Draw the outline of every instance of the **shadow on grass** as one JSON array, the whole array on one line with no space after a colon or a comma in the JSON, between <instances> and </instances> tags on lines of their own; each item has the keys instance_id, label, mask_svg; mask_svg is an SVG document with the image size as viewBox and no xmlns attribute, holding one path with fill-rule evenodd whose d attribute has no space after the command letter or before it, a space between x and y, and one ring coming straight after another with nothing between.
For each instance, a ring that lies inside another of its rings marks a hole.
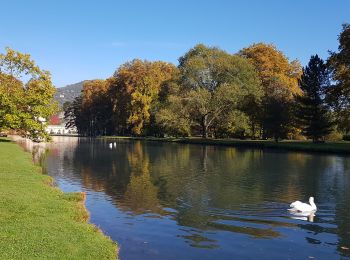
<instances>
[{"instance_id":1,"label":"shadow on grass","mask_svg":"<svg viewBox=\"0 0 350 260\"><path fill-rule=\"evenodd\" d=\"M6 138L1 138L0 136L0 143L3 142L11 142L11 140Z\"/></svg>"}]
</instances>

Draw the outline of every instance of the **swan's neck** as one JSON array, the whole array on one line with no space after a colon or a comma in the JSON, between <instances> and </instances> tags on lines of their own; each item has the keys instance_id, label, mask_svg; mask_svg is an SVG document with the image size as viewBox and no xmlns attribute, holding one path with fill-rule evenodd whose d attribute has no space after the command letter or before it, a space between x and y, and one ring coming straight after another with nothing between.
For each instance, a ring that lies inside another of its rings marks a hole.
<instances>
[{"instance_id":1,"label":"swan's neck","mask_svg":"<svg viewBox=\"0 0 350 260\"><path fill-rule=\"evenodd\" d=\"M312 207L315 211L317 209L316 204L312 201L310 201L311 208Z\"/></svg>"}]
</instances>

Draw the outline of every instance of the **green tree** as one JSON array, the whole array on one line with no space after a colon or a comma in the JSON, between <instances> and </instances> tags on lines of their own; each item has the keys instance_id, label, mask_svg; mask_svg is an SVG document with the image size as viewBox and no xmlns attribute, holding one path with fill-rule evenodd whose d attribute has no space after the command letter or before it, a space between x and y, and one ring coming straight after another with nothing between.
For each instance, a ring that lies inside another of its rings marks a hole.
<instances>
[{"instance_id":1,"label":"green tree","mask_svg":"<svg viewBox=\"0 0 350 260\"><path fill-rule=\"evenodd\" d=\"M178 137L179 136L185 137L191 135L191 120L186 107L187 101L182 98L181 90L182 90L179 84L179 73L176 73L170 80L163 83L161 89L159 93L158 103L155 108L156 110L154 114L156 124L159 130L163 135L167 134Z\"/></svg>"},{"instance_id":2,"label":"green tree","mask_svg":"<svg viewBox=\"0 0 350 260\"><path fill-rule=\"evenodd\" d=\"M350 24L343 24L343 28L341 33L338 38L339 42L338 52L332 52L330 57L328 61L328 65L332 72L332 78L335 83L329 90L327 94L327 98L328 102L334 110L339 130L346 132L350 132Z\"/></svg>"},{"instance_id":3,"label":"green tree","mask_svg":"<svg viewBox=\"0 0 350 260\"><path fill-rule=\"evenodd\" d=\"M89 118L86 111L83 107L83 98L81 94L80 96L76 97L69 105L65 107L64 111L64 115L66 123L66 128L76 127L79 134L82 135L86 136L90 134L90 129Z\"/></svg>"},{"instance_id":4,"label":"green tree","mask_svg":"<svg viewBox=\"0 0 350 260\"><path fill-rule=\"evenodd\" d=\"M216 121L215 125L213 126L215 137L225 138L229 137L234 138L244 138L253 136L252 121L246 113L239 110L232 110L224 117L219 117Z\"/></svg>"},{"instance_id":5,"label":"green tree","mask_svg":"<svg viewBox=\"0 0 350 260\"><path fill-rule=\"evenodd\" d=\"M327 107L324 98L323 98L326 91L330 84L329 78L329 74L325 62L316 55L312 56L307 66L303 70L303 74L299 83L304 95L302 95L297 97L297 101L299 106L298 116L304 135L312 139L313 142L324 141L325 136L329 134L332 130L332 123L330 117L330 112Z\"/></svg>"},{"instance_id":6,"label":"green tree","mask_svg":"<svg viewBox=\"0 0 350 260\"><path fill-rule=\"evenodd\" d=\"M178 136L185 137L191 135L191 119L186 106L187 105L187 101L179 95L171 94L167 99L162 105L162 106L156 114L156 122L161 128L163 132L172 136Z\"/></svg>"},{"instance_id":7,"label":"green tree","mask_svg":"<svg viewBox=\"0 0 350 260\"><path fill-rule=\"evenodd\" d=\"M69 107L70 106L72 105L72 101L65 101L62 106L63 111L66 111Z\"/></svg>"},{"instance_id":8,"label":"green tree","mask_svg":"<svg viewBox=\"0 0 350 260\"><path fill-rule=\"evenodd\" d=\"M264 137L269 137L274 138L277 143L281 139L287 138L293 131L294 126L295 126L293 109L294 105L294 99L289 96L289 92L287 88L285 88L284 83L281 79L277 78L273 78L270 83L269 82L271 91L268 96L265 96L263 100L262 112L261 115L263 115L263 132Z\"/></svg>"},{"instance_id":9,"label":"green tree","mask_svg":"<svg viewBox=\"0 0 350 260\"><path fill-rule=\"evenodd\" d=\"M53 101L54 94L56 90L52 84L49 72L40 70L33 60L30 59L30 55L21 53L6 47L6 54L0 54L0 129L11 129L24 136L31 138L32 140L39 141L48 139L49 137L45 130L48 119L52 115L57 111L57 103Z\"/></svg>"},{"instance_id":10,"label":"green tree","mask_svg":"<svg viewBox=\"0 0 350 260\"><path fill-rule=\"evenodd\" d=\"M231 55L222 50L215 48L207 47L201 44L199 44L187 52L184 56L179 59L180 79L182 98L186 100L186 107L194 127L200 127L203 139L207 137L210 129L219 118L227 116L233 109L243 109L242 105L245 98L251 97L258 102L262 94L260 82L256 73L252 65L245 59L236 55Z\"/></svg>"}]
</instances>

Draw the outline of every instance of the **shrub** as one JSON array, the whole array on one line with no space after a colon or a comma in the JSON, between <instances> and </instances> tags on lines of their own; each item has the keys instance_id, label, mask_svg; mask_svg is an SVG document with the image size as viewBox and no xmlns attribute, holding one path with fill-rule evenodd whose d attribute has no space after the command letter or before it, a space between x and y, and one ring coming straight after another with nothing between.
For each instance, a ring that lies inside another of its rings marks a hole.
<instances>
[{"instance_id":1,"label":"shrub","mask_svg":"<svg viewBox=\"0 0 350 260\"><path fill-rule=\"evenodd\" d=\"M340 133L336 131L334 131L332 132L325 137L325 140L328 141L341 141L343 137L344 136Z\"/></svg>"},{"instance_id":2,"label":"shrub","mask_svg":"<svg viewBox=\"0 0 350 260\"><path fill-rule=\"evenodd\" d=\"M350 141L350 135L348 134L349 135L344 135L343 138L344 141Z\"/></svg>"}]
</instances>

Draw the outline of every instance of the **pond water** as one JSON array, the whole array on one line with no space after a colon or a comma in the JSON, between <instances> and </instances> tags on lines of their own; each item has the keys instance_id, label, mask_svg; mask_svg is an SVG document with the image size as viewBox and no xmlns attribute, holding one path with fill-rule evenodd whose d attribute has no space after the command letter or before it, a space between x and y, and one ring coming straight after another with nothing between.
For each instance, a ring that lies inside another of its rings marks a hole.
<instances>
[{"instance_id":1,"label":"pond water","mask_svg":"<svg viewBox=\"0 0 350 260\"><path fill-rule=\"evenodd\" d=\"M120 245L120 259L285 259L350 259L350 157L331 155L235 148L121 140L115 140L116 144L112 149L106 140L56 137L47 149L32 149L36 159L38 151L45 151L40 161L46 173L55 178L56 183L63 191L87 191L86 206L90 213L90 220ZM307 201L309 196L314 196L318 209L315 215L293 215L287 210L291 201L299 200Z\"/></svg>"}]
</instances>

